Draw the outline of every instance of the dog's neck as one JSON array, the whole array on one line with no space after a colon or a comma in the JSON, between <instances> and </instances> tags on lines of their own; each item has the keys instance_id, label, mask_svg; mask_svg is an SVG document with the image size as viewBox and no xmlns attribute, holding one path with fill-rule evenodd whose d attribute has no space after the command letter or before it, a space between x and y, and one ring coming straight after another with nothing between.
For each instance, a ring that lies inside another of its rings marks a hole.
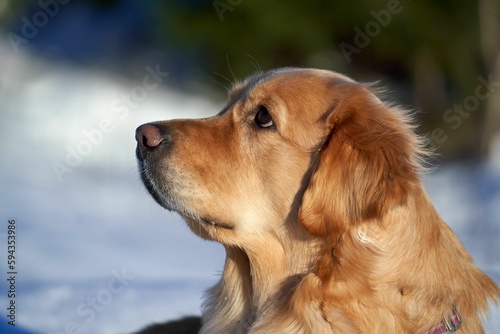
<instances>
[{"instance_id":1,"label":"dog's neck","mask_svg":"<svg viewBox=\"0 0 500 334\"><path fill-rule=\"evenodd\" d=\"M249 244L243 249L226 245L226 259L223 274L218 284L208 291L203 314L204 327L201 333L212 333L212 328L230 333L240 330L244 331L252 325L255 315L278 306L277 301L287 294L291 283L296 282L311 270L319 248L318 242L310 238L303 238L286 243L282 242L277 238L260 238Z\"/></svg>"}]
</instances>

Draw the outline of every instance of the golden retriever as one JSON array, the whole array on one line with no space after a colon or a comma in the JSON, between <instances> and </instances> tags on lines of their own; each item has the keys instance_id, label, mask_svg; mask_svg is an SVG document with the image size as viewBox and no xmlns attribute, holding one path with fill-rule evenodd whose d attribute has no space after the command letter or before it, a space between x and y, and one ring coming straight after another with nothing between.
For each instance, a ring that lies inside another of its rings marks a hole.
<instances>
[{"instance_id":1,"label":"golden retriever","mask_svg":"<svg viewBox=\"0 0 500 334\"><path fill-rule=\"evenodd\" d=\"M236 85L231 91L228 104L218 115L209 118L155 122L142 125L136 131L138 163L143 182L156 201L166 209L178 212L197 236L222 243L226 251L225 266L219 283L208 291L203 308L201 333L312 333L430 333L483 333L481 318L488 313L489 302L498 302L499 290L494 281L478 269L455 235L439 216L420 183L421 158L426 156L421 141L415 134L407 113L380 100L368 85L360 84L345 76L325 70L285 68L257 74Z\"/></svg>"}]
</instances>

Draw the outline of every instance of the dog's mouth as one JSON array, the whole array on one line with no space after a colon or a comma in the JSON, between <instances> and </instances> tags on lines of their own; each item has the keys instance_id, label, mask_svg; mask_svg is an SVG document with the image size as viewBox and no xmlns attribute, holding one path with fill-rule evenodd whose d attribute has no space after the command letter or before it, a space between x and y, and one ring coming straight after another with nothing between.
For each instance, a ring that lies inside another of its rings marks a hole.
<instances>
[{"instance_id":1,"label":"dog's mouth","mask_svg":"<svg viewBox=\"0 0 500 334\"><path fill-rule=\"evenodd\" d=\"M173 211L178 212L186 221L201 225L208 230L213 229L234 230L234 226L225 222L218 220L214 219L211 217L204 216L200 216L196 214L189 211L183 210L174 209Z\"/></svg>"},{"instance_id":2,"label":"dog's mouth","mask_svg":"<svg viewBox=\"0 0 500 334\"><path fill-rule=\"evenodd\" d=\"M216 221L212 219L206 218L201 218L200 221L213 227L219 227L227 230L231 230L235 228L234 227L230 225Z\"/></svg>"},{"instance_id":3,"label":"dog's mouth","mask_svg":"<svg viewBox=\"0 0 500 334\"><path fill-rule=\"evenodd\" d=\"M171 196L166 193L161 189L158 186L150 172L149 172L142 159L138 159L139 171L144 185L155 201L162 207L169 211L175 211L185 218L189 219L210 228L221 228L227 230L233 230L234 226L220 221L211 217L198 215L187 209Z\"/></svg>"},{"instance_id":4,"label":"dog's mouth","mask_svg":"<svg viewBox=\"0 0 500 334\"><path fill-rule=\"evenodd\" d=\"M140 175L142 181L145 187L150 194L157 203L164 208L170 211L174 210L175 207L173 203L172 199L165 195L163 191L158 187L150 170L142 159L138 159L138 168Z\"/></svg>"}]
</instances>

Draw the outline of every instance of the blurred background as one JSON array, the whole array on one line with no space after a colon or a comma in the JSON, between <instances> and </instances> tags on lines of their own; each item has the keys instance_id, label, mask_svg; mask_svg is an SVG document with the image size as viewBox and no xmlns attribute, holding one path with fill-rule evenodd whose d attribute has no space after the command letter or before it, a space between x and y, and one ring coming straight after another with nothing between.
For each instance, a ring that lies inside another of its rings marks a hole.
<instances>
[{"instance_id":1,"label":"blurred background","mask_svg":"<svg viewBox=\"0 0 500 334\"><path fill-rule=\"evenodd\" d=\"M496 0L415 1L405 0L274 2L259 0L175 0L171 1L93 0L2 0L0 7L0 263L0 309L7 308L7 221L16 220L16 327L9 326L4 310L0 319L0 333L131 333L153 323L199 313L202 292L215 283L223 265L223 247L196 238L177 215L168 213L155 204L143 188L136 171L134 130L141 123L162 119L211 116L224 106L228 86L256 71L285 66L315 67L336 70L364 83L376 81L387 90L387 98L415 111L420 133L429 139L429 146L438 154L431 172L423 176L424 184L441 215L451 226L482 269L500 283L500 83L500 3ZM495 308L487 324L487 333L500 333L500 309Z\"/></svg>"}]
</instances>

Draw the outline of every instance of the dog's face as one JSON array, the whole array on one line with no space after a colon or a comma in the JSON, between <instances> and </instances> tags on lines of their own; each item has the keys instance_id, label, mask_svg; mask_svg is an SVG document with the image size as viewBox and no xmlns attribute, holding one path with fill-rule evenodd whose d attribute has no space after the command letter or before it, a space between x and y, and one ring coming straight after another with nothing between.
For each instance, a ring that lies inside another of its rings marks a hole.
<instances>
[{"instance_id":1,"label":"dog's face","mask_svg":"<svg viewBox=\"0 0 500 334\"><path fill-rule=\"evenodd\" d=\"M240 245L248 238L257 238L270 233L278 235L300 228L296 220L303 190L308 181L312 160L324 142L329 130L327 120L338 103L336 86L353 83L350 79L335 73L322 70L282 69L254 76L235 86L231 92L227 106L216 116L204 119L177 120L148 123L138 128L136 136L138 143L136 152L142 179L150 193L161 206L179 213L195 233L204 238L218 241L224 244Z\"/></svg>"},{"instance_id":2,"label":"dog's face","mask_svg":"<svg viewBox=\"0 0 500 334\"><path fill-rule=\"evenodd\" d=\"M233 89L226 107L216 116L207 119L177 120L144 124L137 129L137 157L142 178L148 190L160 205L181 214L195 233L202 237L230 245L243 246L254 238L278 237L282 243L304 236L304 228L315 237L326 237L336 235L360 222L379 218L391 206L403 203L412 184L418 184L416 152L419 146L401 112L384 104L367 87L334 72L309 69L281 69L253 76Z\"/></svg>"}]
</instances>

